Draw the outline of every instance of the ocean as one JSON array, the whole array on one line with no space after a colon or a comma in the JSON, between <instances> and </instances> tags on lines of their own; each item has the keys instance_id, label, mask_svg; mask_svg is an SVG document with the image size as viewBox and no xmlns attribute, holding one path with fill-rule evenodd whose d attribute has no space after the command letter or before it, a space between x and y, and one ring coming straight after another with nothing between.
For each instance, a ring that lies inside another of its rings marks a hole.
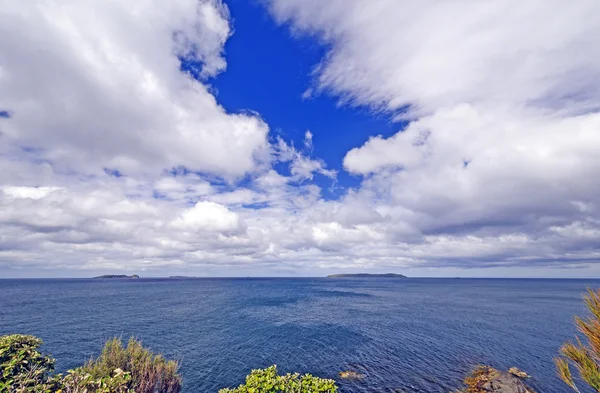
<instances>
[{"instance_id":1,"label":"ocean","mask_svg":"<svg viewBox=\"0 0 600 393\"><path fill-rule=\"evenodd\" d=\"M74 368L98 353L107 338L135 336L152 349L180 361L185 393L217 392L219 388L238 386L252 369L276 364L281 372L297 372L336 379L339 371L353 370L365 375L362 380L339 380L340 392L450 392L460 387L464 375L478 363L506 370L513 365L531 374L530 385L539 392L554 393L571 391L556 377L552 359L563 342L574 337L573 317L587 312L580 297L587 287L600 288L599 280L460 279L308 278L184 279L142 279L137 280L55 279L0 280L0 334L19 333L36 335L44 340L43 350L56 358L58 372Z\"/></svg>"}]
</instances>

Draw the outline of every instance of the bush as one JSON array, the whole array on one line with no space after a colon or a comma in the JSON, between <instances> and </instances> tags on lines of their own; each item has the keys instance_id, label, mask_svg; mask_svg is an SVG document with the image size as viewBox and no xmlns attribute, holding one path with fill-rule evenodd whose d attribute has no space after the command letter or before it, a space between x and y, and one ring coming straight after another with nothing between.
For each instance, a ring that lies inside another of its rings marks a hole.
<instances>
[{"instance_id":1,"label":"bush","mask_svg":"<svg viewBox=\"0 0 600 393\"><path fill-rule=\"evenodd\" d=\"M301 375L297 373L281 376L277 374L276 366L271 366L270 368L254 370L246 377L246 383L234 389L221 389L218 393L337 393L337 387L334 380L315 377L309 374Z\"/></svg>"},{"instance_id":2,"label":"bush","mask_svg":"<svg viewBox=\"0 0 600 393\"><path fill-rule=\"evenodd\" d=\"M88 362L82 367L82 371L89 374L93 378L103 378L110 377L113 372L118 369L130 374L129 387L137 393L180 393L182 380L178 373L179 363L175 361L168 361L161 355L156 355L142 346L141 342L133 338L129 340L127 347L124 347L120 339L114 338L106 343L99 357Z\"/></svg>"},{"instance_id":3,"label":"bush","mask_svg":"<svg viewBox=\"0 0 600 393\"><path fill-rule=\"evenodd\" d=\"M33 336L15 334L0 337L0 368L1 372L0 381L0 392L43 392L50 391L51 385L51 377L50 373L54 371L54 366L55 360L48 356L43 355L37 350L42 343L42 340Z\"/></svg>"},{"instance_id":4,"label":"bush","mask_svg":"<svg viewBox=\"0 0 600 393\"><path fill-rule=\"evenodd\" d=\"M584 381L597 391L600 392L600 291L588 290L588 294L584 298L587 306L592 315L586 319L577 317L575 322L578 329L587 339L587 345L583 344L577 336L577 343L568 342L560 350L562 356L555 358L558 374L565 383L576 391L580 392L574 382L569 365L570 364L574 365L582 380Z\"/></svg>"},{"instance_id":5,"label":"bush","mask_svg":"<svg viewBox=\"0 0 600 393\"><path fill-rule=\"evenodd\" d=\"M91 360L82 367L70 371L65 375L59 374L53 375L55 359L42 354L37 350L43 341L33 336L21 335L0 336L0 393L178 393L181 389L181 377L177 374L178 362L165 360L161 355L155 355L143 347L139 341L131 339L127 347L123 347L119 339L108 340L99 358Z\"/></svg>"},{"instance_id":6,"label":"bush","mask_svg":"<svg viewBox=\"0 0 600 393\"><path fill-rule=\"evenodd\" d=\"M69 370L68 375L59 380L59 393L135 393L135 391L128 386L131 380L131 375L119 369L114 370L111 375L100 378L93 378L90 374L86 373L80 368L73 370Z\"/></svg>"}]
</instances>

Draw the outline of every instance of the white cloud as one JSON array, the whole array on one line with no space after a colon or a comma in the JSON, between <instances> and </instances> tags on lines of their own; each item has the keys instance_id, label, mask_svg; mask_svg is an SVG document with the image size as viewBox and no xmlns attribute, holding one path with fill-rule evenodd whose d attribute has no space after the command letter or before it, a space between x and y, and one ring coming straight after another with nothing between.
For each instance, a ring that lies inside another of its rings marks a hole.
<instances>
[{"instance_id":1,"label":"white cloud","mask_svg":"<svg viewBox=\"0 0 600 393\"><path fill-rule=\"evenodd\" d=\"M600 31L599 15L600 5L595 0L582 0L570 5L560 1L533 0L525 4L516 0L479 2L438 0L423 2L380 0L366 2L359 0L340 0L324 3L317 0L269 0L270 9L280 22L290 21L296 31L314 33L331 45L331 50L318 69L317 88L329 90L359 104L381 106L394 111L411 104L417 112L431 113L442 107L463 103L484 103L494 105L501 103L530 104L573 111L597 106L595 94L600 84L598 65L600 49L594 38Z\"/></svg>"},{"instance_id":2,"label":"white cloud","mask_svg":"<svg viewBox=\"0 0 600 393\"><path fill-rule=\"evenodd\" d=\"M311 152L312 152L313 148L313 133L309 130L308 129L305 133L304 143L305 149L306 149Z\"/></svg>"},{"instance_id":3,"label":"white cloud","mask_svg":"<svg viewBox=\"0 0 600 393\"><path fill-rule=\"evenodd\" d=\"M572 239L555 237L556 233L582 234L571 228L583 219L587 233L598 228L597 202L600 192L600 119L599 114L600 46L594 38L600 31L600 3L588 0L570 4L554 1L515 2L497 1L480 2L444 1L415 2L379 0L367 2L357 0L341 1L268 0L268 8L280 23L289 23L294 34L312 34L326 43L331 50L315 70L315 85L309 89L339 96L341 104L364 105L387 112L397 120L408 120L407 126L391 137L376 136L345 154L344 169L365 177L355 198L385 215L389 221L385 226L400 240L417 241L423 249L419 259L451 264L453 252L436 253L449 237L469 255L480 255L480 264L518 261L586 261L598 261L598 248L586 246L574 253ZM528 239L520 247L504 239ZM399 248L389 253L405 255Z\"/></svg>"},{"instance_id":4,"label":"white cloud","mask_svg":"<svg viewBox=\"0 0 600 393\"><path fill-rule=\"evenodd\" d=\"M174 200L182 200L184 199L193 200L198 197L205 196L212 194L214 190L210 183L196 175L191 174L177 177L163 177L157 180L154 184L153 189L159 196Z\"/></svg>"},{"instance_id":5,"label":"white cloud","mask_svg":"<svg viewBox=\"0 0 600 393\"><path fill-rule=\"evenodd\" d=\"M305 180L312 180L315 173L317 173L335 180L336 174L335 170L326 169L326 164L321 160L317 159L313 159L297 150L292 146L288 145L282 138L278 138L278 144L275 146L277 155L281 162L290 162L290 170L294 179L298 181ZM312 133L308 130L305 134L304 144L310 155L312 148Z\"/></svg>"},{"instance_id":6,"label":"white cloud","mask_svg":"<svg viewBox=\"0 0 600 393\"><path fill-rule=\"evenodd\" d=\"M226 63L222 56L223 45L231 33L226 6L218 0L176 0L163 5L149 0L99 2L91 0L45 1L24 2L9 0L0 11L0 68L4 76L0 81L0 107L13 113L11 119L2 123L2 145L36 149L37 159L47 160L58 167L71 171L100 172L104 166L127 174L158 173L164 169L184 165L191 169L212 173L226 177L238 177L255 170L258 164L267 158L267 125L255 114L227 114L204 85L180 71L180 57L201 63L201 75L211 76L225 69Z\"/></svg>"},{"instance_id":7,"label":"white cloud","mask_svg":"<svg viewBox=\"0 0 600 393\"><path fill-rule=\"evenodd\" d=\"M179 218L173 222L173 226L186 230L218 232L233 232L241 230L244 226L237 214L228 210L225 206L212 202L203 201L196 203L195 206L183 212Z\"/></svg>"},{"instance_id":8,"label":"white cloud","mask_svg":"<svg viewBox=\"0 0 600 393\"><path fill-rule=\"evenodd\" d=\"M43 198L53 191L60 190L60 188L56 187L32 187L10 186L3 186L2 191L5 195L10 197L22 199L35 199L35 200Z\"/></svg>"}]
</instances>

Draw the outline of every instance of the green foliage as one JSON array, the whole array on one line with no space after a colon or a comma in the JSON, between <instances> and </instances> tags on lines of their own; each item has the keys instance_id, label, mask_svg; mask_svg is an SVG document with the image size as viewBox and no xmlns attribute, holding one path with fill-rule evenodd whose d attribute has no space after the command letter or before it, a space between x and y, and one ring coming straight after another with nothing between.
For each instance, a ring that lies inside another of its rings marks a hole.
<instances>
[{"instance_id":1,"label":"green foliage","mask_svg":"<svg viewBox=\"0 0 600 393\"><path fill-rule=\"evenodd\" d=\"M74 370L70 370L66 376L60 380L60 387L56 393L135 393L134 389L128 388L131 381L131 374L119 369L115 369L110 375L98 378L94 378L88 373L84 372L82 367Z\"/></svg>"},{"instance_id":2,"label":"green foliage","mask_svg":"<svg viewBox=\"0 0 600 393\"><path fill-rule=\"evenodd\" d=\"M142 346L141 342L132 337L125 348L120 339L114 338L106 343L99 357L91 360L82 367L82 371L88 374L93 378L108 378L114 370L122 370L130 375L128 386L137 393L180 393L182 380L178 372L179 364L175 361L168 361L161 355L156 355Z\"/></svg>"},{"instance_id":3,"label":"green foliage","mask_svg":"<svg viewBox=\"0 0 600 393\"><path fill-rule=\"evenodd\" d=\"M181 378L177 373L178 363L165 360L162 356L154 354L141 346L140 342L132 339L125 349L119 339L109 340L99 358L88 362L85 366L70 371L65 375L59 374L53 375L55 359L40 353L38 349L42 341L36 337L23 335L0 336L0 393L178 393L181 389Z\"/></svg>"},{"instance_id":4,"label":"green foliage","mask_svg":"<svg viewBox=\"0 0 600 393\"><path fill-rule=\"evenodd\" d=\"M337 393L337 387L334 380L315 377L309 374L301 375L297 373L280 376L277 372L276 366L271 366L270 368L254 370L246 377L246 383L234 389L221 389L218 393Z\"/></svg>"},{"instance_id":5,"label":"green foliage","mask_svg":"<svg viewBox=\"0 0 600 393\"><path fill-rule=\"evenodd\" d=\"M600 392L600 290L596 291L588 290L588 294L584 298L587 306L592 315L586 319L577 317L575 322L578 329L588 341L585 345L577 337L577 343L566 343L561 349L561 356L555 359L558 374L565 383L577 392L580 392L574 382L569 365L574 365L582 380L598 392Z\"/></svg>"},{"instance_id":6,"label":"green foliage","mask_svg":"<svg viewBox=\"0 0 600 393\"><path fill-rule=\"evenodd\" d=\"M50 391L51 387L50 374L54 369L55 360L48 356L43 355L37 350L43 341L33 336L15 334L0 337L0 393L9 392L43 392Z\"/></svg>"},{"instance_id":7,"label":"green foliage","mask_svg":"<svg viewBox=\"0 0 600 393\"><path fill-rule=\"evenodd\" d=\"M110 339L105 345L100 356L87 362L84 366L71 370L65 375L59 374L53 375L55 359L42 354L38 350L43 341L38 338L25 335L0 336L0 393L179 393L181 389L181 376L177 373L179 365L176 361L169 361L143 347L139 341L131 338L125 348L119 338ZM337 387L334 380L317 378L309 374L301 375L297 373L278 376L276 365L263 370L254 370L247 376L245 384L233 389L222 389L219 393L337 393Z\"/></svg>"}]
</instances>

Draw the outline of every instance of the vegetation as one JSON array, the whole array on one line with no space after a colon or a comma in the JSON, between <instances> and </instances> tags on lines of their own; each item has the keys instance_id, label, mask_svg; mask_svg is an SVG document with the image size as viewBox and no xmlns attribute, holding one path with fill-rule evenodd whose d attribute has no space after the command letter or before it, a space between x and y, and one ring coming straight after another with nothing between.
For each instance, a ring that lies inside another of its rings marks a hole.
<instances>
[{"instance_id":1,"label":"vegetation","mask_svg":"<svg viewBox=\"0 0 600 393\"><path fill-rule=\"evenodd\" d=\"M107 342L98 358L92 359L82 366L63 374L54 374L55 359L39 352L42 340L33 336L23 335L9 335L0 337L0 393L179 393L182 385L181 377L178 373L179 364L154 353L147 349L136 339L131 338L125 347L119 338L112 339ZM276 365L263 370L254 370L247 376L245 384L233 389L222 389L219 393L337 393L337 388L334 380L317 378L309 374L301 375L297 373L278 376Z\"/></svg>"},{"instance_id":2,"label":"vegetation","mask_svg":"<svg viewBox=\"0 0 600 393\"><path fill-rule=\"evenodd\" d=\"M55 360L37 351L42 342L39 338L25 335L10 335L0 337L0 393L178 393L181 389L181 378L177 372L178 362L165 360L161 355L155 355L147 349L143 348L139 341L131 339L125 348L119 339L108 340L99 358L91 360L82 367L68 371L66 375L53 373Z\"/></svg>"},{"instance_id":3,"label":"vegetation","mask_svg":"<svg viewBox=\"0 0 600 393\"><path fill-rule=\"evenodd\" d=\"M54 371L54 359L48 356L43 355L37 350L43 341L35 337L24 335L11 335L0 337L0 369L2 374L0 380L0 392L45 392L47 387L49 389L51 384L50 373Z\"/></svg>"},{"instance_id":4,"label":"vegetation","mask_svg":"<svg viewBox=\"0 0 600 393\"><path fill-rule=\"evenodd\" d=\"M55 376L54 390L49 390L57 393L135 393L135 390L130 387L131 383L131 375L120 369L116 369L104 376L95 378L79 368L74 370L69 370L67 375L63 378L61 375Z\"/></svg>"},{"instance_id":5,"label":"vegetation","mask_svg":"<svg viewBox=\"0 0 600 393\"><path fill-rule=\"evenodd\" d=\"M156 355L142 346L141 342L132 337L125 348L120 339L114 338L106 343L100 356L96 359L91 360L82 367L83 371L95 378L101 378L107 376L114 370L120 369L132 376L128 384L136 393L178 393L181 389L182 380L178 372L179 364L175 361L168 361L161 355Z\"/></svg>"},{"instance_id":6,"label":"vegetation","mask_svg":"<svg viewBox=\"0 0 600 393\"><path fill-rule=\"evenodd\" d=\"M486 366L479 366L474 369L470 375L464 379L464 383L467 387L462 391L465 393L485 393L483 385L491 380L496 377L497 377L498 371L490 367Z\"/></svg>"},{"instance_id":7,"label":"vegetation","mask_svg":"<svg viewBox=\"0 0 600 393\"><path fill-rule=\"evenodd\" d=\"M590 289L584 298L587 306L592 315L585 319L577 317L575 322L578 329L586 339L587 343L583 343L578 336L575 344L571 342L564 344L560 351L562 356L555 358L558 373L562 380L575 391L579 392L570 369L570 364L574 366L582 380L598 392L600 392L600 290L594 291Z\"/></svg>"},{"instance_id":8,"label":"vegetation","mask_svg":"<svg viewBox=\"0 0 600 393\"><path fill-rule=\"evenodd\" d=\"M337 393L337 387L334 380L315 377L309 374L301 375L297 373L282 375L278 375L276 366L272 366L264 369L253 370L246 378L245 384L233 389L221 389L218 393Z\"/></svg>"},{"instance_id":9,"label":"vegetation","mask_svg":"<svg viewBox=\"0 0 600 393\"><path fill-rule=\"evenodd\" d=\"M513 393L534 393L534 391L522 381L530 376L514 367L511 367L508 372L500 371L492 367L480 365L473 370L471 374L464 379L463 383L467 386L455 393L490 393L494 392Z\"/></svg>"}]
</instances>

